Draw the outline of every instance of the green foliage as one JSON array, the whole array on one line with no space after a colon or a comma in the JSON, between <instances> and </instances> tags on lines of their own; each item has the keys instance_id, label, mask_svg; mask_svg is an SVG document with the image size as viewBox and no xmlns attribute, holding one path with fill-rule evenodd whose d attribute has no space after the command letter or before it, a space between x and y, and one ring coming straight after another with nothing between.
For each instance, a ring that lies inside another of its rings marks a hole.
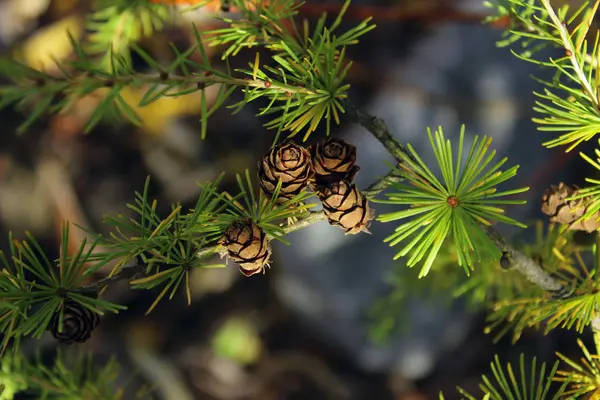
<instances>
[{"instance_id":1,"label":"green foliage","mask_svg":"<svg viewBox=\"0 0 600 400\"><path fill-rule=\"evenodd\" d=\"M191 296L189 284L189 273L196 268L208 268L221 267L225 265L207 262L206 258L215 252L205 252L199 256L200 249L214 244L223 230L213 223L215 216L223 211L222 197L217 193L217 187L223 176L222 174L215 182L208 182L201 186L202 189L194 208L185 212L180 204L171 205L171 212L166 218L160 218L157 214L157 202L148 199L149 179L147 180L142 194L136 192L136 202L128 206L139 219L120 216L116 218L107 218L106 222L116 229L103 243L109 250L104 254L105 260L119 260L112 273L117 275L130 260L137 258L146 266L143 276L129 282L134 289L152 289L162 285L163 289L149 308L147 314L151 312L161 299L170 291L170 300L174 296L181 284L185 282L187 301L191 305Z\"/></svg>"},{"instance_id":2,"label":"green foliage","mask_svg":"<svg viewBox=\"0 0 600 400\"><path fill-rule=\"evenodd\" d=\"M461 388L457 388L464 399L469 400L483 399L488 400L498 400L559 399L563 398L578 399L588 395L590 399L595 399L600 392L600 362L597 355L589 352L582 341L578 338L577 342L584 356L578 362L558 353L556 354L568 369L558 369L560 364L558 360L553 364L552 368L548 369L546 363L537 364L535 356L532 361L530 369L526 368L523 353L520 357L519 370L515 371L509 362L505 368L496 355L491 365L492 376L483 375L479 386L484 395L477 397ZM440 399L445 398L440 393Z\"/></svg>"},{"instance_id":3,"label":"green foliage","mask_svg":"<svg viewBox=\"0 0 600 400\"><path fill-rule=\"evenodd\" d=\"M246 47L263 46L274 53L271 57L275 64L260 66L258 52L255 62L246 70L240 70L245 74L269 83L266 91L262 88L248 88L244 90L245 98L236 107L241 107L251 101L263 96L268 97L269 105L261 109L260 115L279 115L271 119L265 127L281 130L290 130L290 138L305 129L304 141L315 130L321 121L325 121L327 135L330 131L332 118L338 125L340 121L339 114L344 112L342 101L346 99L349 86L343 82L352 63L345 60L345 47L358 43L358 38L376 27L367 19L355 27L341 34L335 34L351 1L346 1L340 13L329 27L326 26L326 15L319 19L313 32L306 21L299 30L292 17L296 15L300 5L292 0L275 0L256 8L241 0L233 1L242 14L241 20L224 19L231 27L208 32L212 36L211 45L229 45L222 55L224 59Z\"/></svg>"},{"instance_id":4,"label":"green foliage","mask_svg":"<svg viewBox=\"0 0 600 400\"><path fill-rule=\"evenodd\" d=\"M4 388L0 400L13 400L15 393L24 393L35 396L40 399L82 400L122 400L124 387L115 386L115 380L120 372L120 368L115 359L111 359L103 365L99 365L90 354L80 353L76 355L59 351L52 366L45 365L39 357L35 361L31 361L18 354L5 355L0 362L0 383ZM139 399L150 399L150 393L146 388L142 388L134 398Z\"/></svg>"},{"instance_id":5,"label":"green foliage","mask_svg":"<svg viewBox=\"0 0 600 400\"><path fill-rule=\"evenodd\" d=\"M407 157L400 166L405 170L398 172L403 174L408 182L393 183L390 188L394 193L387 193L388 200L377 200L378 202L399 205L410 205L410 209L379 215L378 220L382 222L389 222L414 217L411 221L401 225L385 241L394 246L406 240L411 240L405 247L396 254L395 259L411 254L407 262L408 267L414 266L427 256L419 276L426 276L431 268L438 253L448 237L452 239L456 247L459 265L469 274L473 264L472 252L478 260L485 248L494 248L478 225L490 225L490 221L498 221L525 227L520 223L503 215L503 210L495 205L521 204L525 201L497 199L502 197L525 192L528 188L497 192L496 186L516 175L518 165L504 171L499 170L508 159L505 158L485 171L495 155L495 151L486 155L492 139L485 137L480 142L477 136L473 142L463 166L463 158L464 126L461 130L455 166L450 141L445 139L441 127L435 134L435 139L429 129L428 135L443 178L443 184L420 158L410 144L408 149L412 157Z\"/></svg>"},{"instance_id":6,"label":"green foliage","mask_svg":"<svg viewBox=\"0 0 600 400\"><path fill-rule=\"evenodd\" d=\"M427 279L420 279L418 269L405 269L403 265L395 265L386 280L390 287L387 295L377 300L368 312L371 323L368 328L371 339L379 343L387 341L393 332L406 328L408 322L405 314L399 314L398 310L407 309L409 299L415 299L437 306L443 306L450 307L459 302L466 305L473 312L483 311L494 303L494 298L508 296L515 290L521 290L523 286L533 285L527 281L516 271L503 271L499 265L500 251L484 253L482 259L468 277L461 268L457 268L458 262L456 246L451 241L440 248Z\"/></svg>"},{"instance_id":7,"label":"green foliage","mask_svg":"<svg viewBox=\"0 0 600 400\"><path fill-rule=\"evenodd\" d=\"M96 0L96 10L90 14L85 28L91 33L86 38L86 51L91 55L102 55L100 63L104 68L119 67L119 64L111 63L112 54L118 54L127 66L131 66L130 47L132 43L161 30L167 22L171 19L173 10L165 4L154 4L146 0Z\"/></svg>"},{"instance_id":8,"label":"green foliage","mask_svg":"<svg viewBox=\"0 0 600 400\"><path fill-rule=\"evenodd\" d=\"M548 16L547 11L536 6L540 0L495 0L487 1L487 0L482 3L488 7L494 9L495 15L489 16L485 18L484 22L489 23L499 23L508 22L508 27L502 33L503 39L497 42L497 46L502 48L512 46L519 48L510 50L519 57L524 57L529 60L540 51L547 48L553 44L551 41L540 41L537 37L528 35L537 31L536 19L545 20Z\"/></svg>"},{"instance_id":9,"label":"green foliage","mask_svg":"<svg viewBox=\"0 0 600 400\"><path fill-rule=\"evenodd\" d=\"M22 336L41 338L48 326L53 314L60 310L62 322L62 304L68 299L76 302L96 313L102 315L107 311L116 313L125 307L96 298L94 293L85 290L83 283L87 272L95 270L105 265L106 261L98 261L93 254L94 249L98 242L97 239L88 246L85 239L80 245L74 256L68 256L69 226L64 225L62 230L60 256L57 260L50 261L30 232L26 234L28 240L18 241L10 237L10 252L9 257L0 251L0 262L3 268L0 274L0 288L2 292L2 302L0 302L0 327L4 333L2 341L2 353L10 341L16 341L15 351Z\"/></svg>"},{"instance_id":10,"label":"green foliage","mask_svg":"<svg viewBox=\"0 0 600 400\"><path fill-rule=\"evenodd\" d=\"M540 81L545 87L543 93L535 93L539 98L534 109L542 116L533 120L541 131L561 133L557 138L544 142L547 147L567 145L568 152L584 141L594 138L600 128L600 112L598 90L600 79L600 71L596 66L600 58L599 35L594 35L593 41L589 41L590 25L600 2L586 2L579 8L572 12L566 4L555 12L548 0L508 0L494 4L501 16L508 15L513 21L508 38L498 44L502 46L519 43L524 50L511 50L518 58L555 70L555 77L550 81ZM543 47L551 47L560 49L564 52L559 58L544 60L535 57Z\"/></svg>"},{"instance_id":11,"label":"green foliage","mask_svg":"<svg viewBox=\"0 0 600 400\"><path fill-rule=\"evenodd\" d=\"M237 88L244 94L239 103L227 105L235 114L252 102L261 101L258 115L268 117L265 127L294 136L304 132L303 141L324 124L327 135L346 110L390 150L399 163L385 200L376 201L410 208L379 215L379 222L405 221L385 240L392 246L403 243L395 258L407 256L408 267L424 263L417 275L414 270L392 277L393 293L373 310L384 322L372 332L380 337L397 325L389 313L413 295L446 295L449 305L458 297L476 309L491 310L489 331L498 331L497 338L512 330L515 341L526 327L576 328L579 333L590 324L600 306L597 245L590 250L595 264L590 270L583 261L586 250L572 245L572 236L551 226L545 234L540 225L537 244L520 246L531 270L514 268L513 261L521 255L496 234L491 224L501 222L526 227L505 215L501 206L525 203L505 198L528 189L499 190L517 171L518 165L501 171L507 159L494 163L495 151L488 152L492 139L476 137L468 150L464 149L464 126L461 131L456 155L441 129L428 134L441 174L434 173L409 144L406 151L380 120L354 108L347 100L349 87L345 80L351 65L345 50L374 28L369 18L344 32L339 30L350 1L331 22L323 15L311 29L307 21L295 22L301 5L293 0L277 0L258 3L232 0L240 18L221 18L226 27L208 32L193 31L195 43L184 51L173 46L172 62L165 67L134 43L160 29L170 21L170 7L141 0L100 0L87 26L93 33L84 44L71 39L74 57L59 65L61 76L36 70L13 60L0 59L0 75L11 82L0 87L0 107L22 107L29 115L18 131L24 132L44 116L68 111L82 98L93 93L103 98L85 127L87 132L104 119L119 117L134 123L141 123L133 108L147 106L161 99L201 93L200 136L206 138L209 116L225 105ZM84 241L74 253L69 252L69 225L63 227L58 259L51 261L30 233L23 242L10 238L10 255L0 254L0 322L3 352L12 341L14 351L25 336L40 338L55 314L62 320L62 305L68 298L96 313L117 312L125 307L99 299L106 286L125 279L134 290L161 290L146 312L150 313L164 297L173 298L183 286L191 304L190 273L196 269L218 267L211 258L226 254L219 240L233 221L251 219L271 238L287 243L284 238L297 222L322 220L325 214L310 212L306 201L313 195L305 191L281 205L276 202L279 186L272 197L256 191L248 170L237 178L239 193L232 195L219 189L223 176L201 185L196 205L188 209L177 203L161 216L157 201L149 198L149 180L128 207L132 215L105 218L111 230L109 237L95 236L91 244ZM489 22L508 18L511 28L498 45L520 47L514 55L555 71L555 77L547 83L534 109L542 115L534 120L542 130L562 133L545 146L569 145L568 151L600 131L598 59L600 35L589 45L590 22L600 1L571 12L566 6L555 12L548 0L499 0L489 4L499 11ZM588 352L583 368L562 357L576 372L557 372L557 364L547 373L545 363L539 368L534 358L529 372L521 356L519 375L509 365L504 369L497 357L492 365L493 379L484 376L481 386L485 399L559 398L575 376L571 393L584 394L594 390L598 369ZM93 371L98 380L88 384L91 371L78 364L74 373L58 361L53 370L11 356L3 360L5 394L43 382L44 395L83 398L114 398L108 379L116 377L113 369ZM257 52L246 68L230 69L231 58L251 49ZM224 69L212 65L204 45L223 47ZM579 192L593 197L586 218L600 210L598 186ZM154 73L140 73L131 66L131 51L146 61ZM553 299L545 290L553 286L567 287L574 294L566 299ZM538 60L543 49L561 48L566 54L558 59ZM125 101L124 91L134 89L144 92L137 106ZM93 274L110 264L113 268L108 277L86 284ZM218 87L215 104L208 108L206 90L212 86ZM550 394L550 383L557 376L563 387ZM561 285L543 285L531 277L536 275ZM369 199L384 186L380 181L370 188ZM499 266L507 253L511 258L506 271ZM436 273L428 280L419 280L432 270ZM459 388L467 399L476 398ZM600 163L585 158L600 170Z\"/></svg>"},{"instance_id":12,"label":"green foliage","mask_svg":"<svg viewBox=\"0 0 600 400\"><path fill-rule=\"evenodd\" d=\"M175 50L176 60L165 68L160 67L150 56L135 45L133 49L156 69L162 71L160 75L141 74L131 69L124 58L118 55L111 56L112 66L109 73L99 66L97 62L84 51L80 44L72 40L72 44L77 56L75 61L65 63L61 66L64 75L59 78L37 71L11 59L0 59L0 73L14 81L15 85L0 87L0 109L9 105L33 107L33 112L19 128L18 132L23 133L44 114L53 114L69 110L81 98L94 92L102 94L103 98L91 116L83 132L88 133L104 118L108 116L123 118L135 124L142 123L131 106L123 98L122 91L127 87L144 88L145 92L140 101L140 106L146 106L164 97L176 97L201 91L203 94L206 87L216 84L221 84L215 104L212 109L202 108L202 137L206 134L207 119L225 100L233 92L229 85L253 84L240 79L229 78L225 75L216 73L207 77L214 72L207 60L204 64L194 63L187 58L199 48L194 46L182 54ZM173 76L169 74L179 67L184 72L184 76ZM191 73L189 69L200 72ZM200 50L204 51L199 42Z\"/></svg>"},{"instance_id":13,"label":"green foliage","mask_svg":"<svg viewBox=\"0 0 600 400\"><path fill-rule=\"evenodd\" d=\"M148 197L150 179L147 179L142 193L136 192L135 204L129 204L128 208L134 212L134 217L119 216L106 218L106 223L114 228L110 236L99 241L107 251L95 254L104 264L111 260L118 260L110 276L115 276L131 268L139 268L130 283L134 289L152 289L162 285L164 287L147 311L148 315L169 292L169 299L173 298L182 284L184 284L188 305L192 303L189 283L191 271L196 268L207 268L224 267L224 264L214 264L208 258L220 252L219 240L227 228L233 221L251 218L270 236L287 243L283 237L286 233L278 223L286 219L303 217L311 206L301 203L313 195L303 192L288 202L278 205L275 202L279 187L272 198L267 198L261 193L255 194L249 173L246 169L247 186L238 174L237 178L241 192L235 196L219 192L218 187L224 176L223 174L214 181L201 184L201 191L195 206L186 212L180 204L173 204L169 215L163 218L158 215L157 202ZM139 264L135 267L129 265L132 260L137 260ZM90 268L87 273L95 272L97 268ZM240 197L245 201L243 206L239 201Z\"/></svg>"},{"instance_id":14,"label":"green foliage","mask_svg":"<svg viewBox=\"0 0 600 400\"><path fill-rule=\"evenodd\" d=\"M288 30L288 25L294 23L292 18L296 16L302 4L292 0L277 0L259 3L242 0L234 0L229 3L239 10L240 17L235 19L226 17L220 18L229 26L207 32L210 38L210 46L230 45L223 51L222 58L224 60L233 55L237 55L242 49L257 47L270 47L284 38L293 45L296 52L302 53L306 50L299 47L295 37Z\"/></svg>"},{"instance_id":15,"label":"green foliage","mask_svg":"<svg viewBox=\"0 0 600 400\"><path fill-rule=\"evenodd\" d=\"M107 237L102 239L101 243L107 250L103 255L105 260L118 259L117 269L128 263L132 259L145 254L166 255L162 259L142 258L147 264L162 263L170 263L178 258L177 253L182 243L185 248L189 246L188 242L198 249L204 246L214 244L223 230L211 223L215 216L222 212L226 206L222 204L223 197L216 191L224 175L220 175L214 182L207 182L201 185L201 191L195 206L186 212L180 204L171 205L171 213L162 219L157 213L157 201L148 197L150 178L146 180L143 193L135 192L135 203L126 205L134 214L134 218L121 215L105 218L105 223L113 227L114 231Z\"/></svg>"},{"instance_id":16,"label":"green foliage","mask_svg":"<svg viewBox=\"0 0 600 400\"><path fill-rule=\"evenodd\" d=\"M524 355L521 354L519 362L519 368L516 372L509 362L505 368L496 355L491 365L492 376L483 375L480 387L483 393L483 396L476 397L461 388L457 389L464 399L471 400L483 399L488 400L538 400L543 399L547 400L551 399L558 400L565 394L569 381L568 379L558 387L552 387L553 380L556 375L559 362L555 362L552 368L548 369L546 363L542 363L538 366L537 359L534 357L529 368L527 368Z\"/></svg>"},{"instance_id":17,"label":"green foliage","mask_svg":"<svg viewBox=\"0 0 600 400\"><path fill-rule=\"evenodd\" d=\"M581 359L579 363L559 353L556 355L571 368L568 371L562 370L557 371L556 381L563 382L567 381L570 382L570 387L564 394L573 398L582 398L585 394L590 394L592 399L596 398L600 392L600 362L597 354L591 354L581 340L578 338L577 343L584 355Z\"/></svg>"},{"instance_id":18,"label":"green foliage","mask_svg":"<svg viewBox=\"0 0 600 400\"><path fill-rule=\"evenodd\" d=\"M441 248L432 266L428 279L419 279L418 273L412 269L408 270L399 266L393 269L388 281L390 287L390 293L377 301L369 312L372 322L369 328L370 336L379 343L386 340L395 329L403 328L405 321L403 315L398 315L397 310L406 308L408 299L413 298L449 307L459 302L467 306L471 312L489 312L489 325L486 329L488 333L494 333L494 341L498 341L512 330L515 342L526 327L540 327L540 322L527 324L525 320L518 319L517 307L521 305L524 299L546 299L544 291L516 270L504 270L500 264L500 251L486 253L467 277L461 268L457 268L458 260L456 246L451 242ZM533 244L522 243L517 247L535 260L554 276L559 278L566 284L572 284L573 279L585 280L585 276L576 268L579 256L576 251L584 251L573 244L573 231L564 232L559 225L550 224L545 228L543 222L535 223L536 240Z\"/></svg>"},{"instance_id":19,"label":"green foliage","mask_svg":"<svg viewBox=\"0 0 600 400\"><path fill-rule=\"evenodd\" d=\"M578 189L577 194L568 198L567 200L586 199L585 205L586 207L585 212L576 222L593 219L598 221L600 208L600 180L591 178L585 178L585 181L591 185L584 188ZM596 161L584 153L580 153L581 157L583 158L596 169L600 170L600 149L595 149Z\"/></svg>"},{"instance_id":20,"label":"green foliage","mask_svg":"<svg viewBox=\"0 0 600 400\"><path fill-rule=\"evenodd\" d=\"M237 180L240 190L240 195L235 198L227 194L224 195L230 200L226 214L219 215L213 224L220 227L221 234L234 220L240 220L249 219L253 221L269 236L277 239L287 244L290 244L284 239L285 231L281 225L281 221L297 219L307 215L310 208L314 207L314 204L305 204L305 201L313 197L313 194L304 190L286 202L279 204L275 203L281 189L281 181L279 181L272 196L265 196L260 189L256 195L248 169L245 172L245 183L240 174L236 175ZM243 204L235 199L240 196L243 200Z\"/></svg>"},{"instance_id":21,"label":"green foliage","mask_svg":"<svg viewBox=\"0 0 600 400\"><path fill-rule=\"evenodd\" d=\"M261 192L256 196L248 170L245 183L238 174L240 193L234 197L217 189L224 175L200 185L201 191L193 208L187 210L180 204L171 204L171 212L165 217L159 216L157 201L149 198L150 178L146 180L143 193L135 192L135 202L127 205L133 216L106 217L105 222L113 230L107 237L97 236L90 245L85 239L73 256L68 256L69 226L65 224L61 239L60 258L51 263L33 236L27 232L28 241L19 242L11 238L9 258L0 252L0 260L3 268L0 274L0 327L3 333L2 352L11 341L15 352L18 348L21 338L27 336L39 338L44 334L53 315L58 312L60 322L63 317L63 302L70 299L101 315L106 311L117 312L127 307L101 300L98 296L107 285L117 280L128 279L132 289L149 290L162 287L154 302L149 306L148 315L166 295L171 300L183 284L189 305L191 301L190 274L194 269L221 267L225 265L212 262L209 258L222 252L219 240L227 228L233 221L251 218L271 237L287 243L283 237L286 232L281 223L309 216L308 210L313 204L303 204L313 194L305 192L282 204L276 204L275 199L280 189L280 184L272 197L267 198ZM84 284L85 280L109 263L115 264L108 277L90 284Z\"/></svg>"},{"instance_id":22,"label":"green foliage","mask_svg":"<svg viewBox=\"0 0 600 400\"><path fill-rule=\"evenodd\" d=\"M344 12L327 28L324 16L311 34L306 23L301 33L290 18L299 6L289 0L270 2L264 7L250 9L241 0L237 6L242 8L248 18L259 18L261 29L251 20L226 20L230 27L208 33L211 46L233 43L224 54L225 58L235 55L241 47L259 44L271 51L273 64L260 64L260 56L256 53L255 62L246 69L220 71L212 67L205 51L200 32L195 31L196 43L183 53L173 47L174 61L166 67L161 66L150 56L132 42L143 31L159 25L164 13L163 6L143 5L138 0L132 3L108 1L99 18L110 18L112 14L117 24L121 25L124 11L140 18L139 25L135 22L127 34L130 40L116 38L110 24L102 26L106 30L90 38L97 43L88 48L72 39L75 60L59 64L64 76L55 77L9 59L0 59L0 74L15 83L0 87L0 109L10 105L33 110L18 131L22 133L43 116L68 110L78 99L95 92L102 94L103 98L88 123L84 132L88 132L105 117L123 118L135 124L141 123L132 106L123 99L122 92L126 87L141 88L146 91L138 106L145 106L163 97L175 97L202 92L201 135L205 138L208 117L223 105L236 88L244 89L244 99L231 107L237 112L252 101L264 97L269 104L260 110L259 115L270 115L272 119L265 124L268 128L290 131L291 137L305 129L304 140L324 122L329 134L332 120L340 124L339 114L345 112L341 102L346 99L349 86L344 81L351 64L345 60L345 47L357 43L359 38L374 28L367 20L341 34L335 34ZM146 61L159 75L143 74L133 70L126 45ZM108 69L96 60L96 54L112 39L120 44L104 56ZM219 85L217 99L211 110L206 106L205 89L213 85ZM192 54L200 52L202 63L192 61ZM286 24L276 18L286 18Z\"/></svg>"},{"instance_id":23,"label":"green foliage","mask_svg":"<svg viewBox=\"0 0 600 400\"><path fill-rule=\"evenodd\" d=\"M503 299L495 303L492 311L488 317L488 332L496 331L494 340L498 340L512 330L512 339L515 343L520 337L524 329L532 327L539 328L544 324L544 333L556 328L575 329L578 333L582 333L585 327L589 325L600 300L597 294L599 286L596 260L594 267L590 270L585 263L586 253L597 260L597 245L590 248L577 246L573 243L572 234L556 227L549 231L548 235L540 245L524 250L534 258L538 260L543 267L570 290L574 294L566 299L556 299L536 286L527 291L517 292L511 297Z\"/></svg>"}]
</instances>

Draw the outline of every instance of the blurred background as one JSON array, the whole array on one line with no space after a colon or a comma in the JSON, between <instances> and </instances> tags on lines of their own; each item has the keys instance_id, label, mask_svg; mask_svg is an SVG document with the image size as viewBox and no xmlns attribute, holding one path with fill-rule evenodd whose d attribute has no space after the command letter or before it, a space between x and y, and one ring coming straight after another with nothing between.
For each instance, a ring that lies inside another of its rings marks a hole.
<instances>
[{"instance_id":1,"label":"blurred background","mask_svg":"<svg viewBox=\"0 0 600 400\"><path fill-rule=\"evenodd\" d=\"M406 293L396 283L416 282L416 273L392 258L395 252L382 241L394 227L373 222L370 235L344 236L343 232L322 222L288 236L292 246L275 245L272 267L266 274L244 278L232 263L226 268L193 271L192 304L188 308L183 292L170 301L164 299L148 317L143 315L158 293L129 290L126 283L113 284L104 296L130 308L124 313L107 316L84 347L101 360L115 354L123 367L120 379L154 385L153 398L168 400L209 399L385 399L408 400L435 399L442 389L447 399L457 398L456 385L476 393L479 376L487 371L495 353L507 361L516 360L520 353L551 361L556 350L576 355L575 334L557 331L546 336L529 330L514 347L507 336L496 343L484 333L485 313L458 300L448 301L449 291ZM479 21L489 13L480 0L354 0L344 23L349 27L372 15L378 28L348 50L354 65L348 78L353 102L386 120L394 135L403 143L410 142L428 163L433 161L425 129L442 125L447 136L457 138L461 124L466 124L468 136L490 134L499 156L522 166L512 187L530 186L527 205L510 207L508 215L529 224L542 217L539 207L540 196L551 183L582 183L585 165L577 155L540 146L548 138L532 124L534 91L540 89L529 75L544 76L544 71L516 59L507 49L495 48L502 29L483 25ZM65 220L105 233L102 216L124 213L136 190L141 190L148 174L152 177L151 193L165 214L173 201L191 206L199 192L197 183L213 179L226 170L225 190L235 188L235 173L252 168L273 141L273 132L261 127L267 121L256 117L259 102L234 116L224 107L210 118L207 139L200 140L200 94L178 99L164 99L138 111L144 123L139 127L106 120L85 136L83 126L101 99L92 95L81 100L66 114L42 119L23 135L14 133L27 112L7 108L0 113L0 247L5 250L9 230L19 238L26 229L32 232L51 256L57 255L61 221ZM0 48L3 56L14 57L31 66L53 71L52 59L73 59L66 32L82 39L86 34L85 21L93 5L88 0L0 0ZM345 120L333 133L358 147L358 187L365 187L387 172L392 158L366 130ZM200 9L139 43L162 63L173 59L167 45L172 42L182 49L192 44L191 20L203 31L221 26ZM336 0L308 0L299 13L311 21L325 11L336 13L342 4ZM500 227L505 234L527 240L533 234ZM235 62L244 65L255 58L251 50L239 55ZM51 337L43 339L40 346L51 352L55 344ZM133 106L141 96L133 89L125 95ZM210 48L214 64L220 65L220 48ZM142 71L149 69L142 60L133 58L134 67ZM85 237L74 230L72 247ZM208 90L207 102L214 102L216 90ZM30 352L40 343L26 343L25 350ZM429 276L413 286L427 287ZM386 212L387 207L375 204L376 212ZM310 141L325 136L318 130Z\"/></svg>"}]
</instances>

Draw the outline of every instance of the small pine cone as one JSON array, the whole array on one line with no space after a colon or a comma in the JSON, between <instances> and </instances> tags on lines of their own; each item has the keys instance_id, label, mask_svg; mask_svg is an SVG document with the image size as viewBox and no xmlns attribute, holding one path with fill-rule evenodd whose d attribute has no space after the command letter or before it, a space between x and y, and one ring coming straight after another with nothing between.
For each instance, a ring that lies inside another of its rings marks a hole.
<instances>
[{"instance_id":1,"label":"small pine cone","mask_svg":"<svg viewBox=\"0 0 600 400\"><path fill-rule=\"evenodd\" d=\"M100 324L100 319L98 315L76 301L66 300L64 304L62 332L59 332L59 311L56 311L50 320L49 329L56 340L61 343L70 344L75 342L82 343L86 341L91 337L91 332Z\"/></svg>"},{"instance_id":2,"label":"small pine cone","mask_svg":"<svg viewBox=\"0 0 600 400\"><path fill-rule=\"evenodd\" d=\"M268 265L271 252L269 241L265 233L260 227L250 220L235 221L227 228L220 243L227 248L229 257L237 263L241 272L247 277L259 273L264 270L265 265Z\"/></svg>"},{"instance_id":3,"label":"small pine cone","mask_svg":"<svg viewBox=\"0 0 600 400\"><path fill-rule=\"evenodd\" d=\"M343 180L344 181L335 182L324 189L320 196L323 206L324 212L328 219L330 224L339 226L344 229L346 234L356 234L364 231L368 233L368 226L374 215L374 211L370 209L369 204L365 196L361 194L355 185Z\"/></svg>"},{"instance_id":4,"label":"small pine cone","mask_svg":"<svg viewBox=\"0 0 600 400\"><path fill-rule=\"evenodd\" d=\"M334 182L344 180L352 182L360 168L355 165L356 159L356 147L340 139L332 138L325 141L319 142L310 148L311 152L314 172L315 191L320 191Z\"/></svg>"},{"instance_id":5,"label":"small pine cone","mask_svg":"<svg viewBox=\"0 0 600 400\"><path fill-rule=\"evenodd\" d=\"M267 196L272 196L275 190L280 179L282 183L277 202L283 203L298 195L301 191L307 187L314 173L309 151L305 148L288 139L275 147L268 152L258 164L258 175L260 184L263 191Z\"/></svg>"},{"instance_id":6,"label":"small pine cone","mask_svg":"<svg viewBox=\"0 0 600 400\"><path fill-rule=\"evenodd\" d=\"M596 220L600 215L584 220L577 222L576 221L585 214L589 203L589 199L585 198L567 201L566 199L576 195L578 191L577 186L571 185L567 185L561 182L558 186L552 185L550 189L546 190L542 198L542 212L550 217L550 221L555 223L568 224L570 230L580 230L588 232L592 232L600 228L600 221Z\"/></svg>"}]
</instances>

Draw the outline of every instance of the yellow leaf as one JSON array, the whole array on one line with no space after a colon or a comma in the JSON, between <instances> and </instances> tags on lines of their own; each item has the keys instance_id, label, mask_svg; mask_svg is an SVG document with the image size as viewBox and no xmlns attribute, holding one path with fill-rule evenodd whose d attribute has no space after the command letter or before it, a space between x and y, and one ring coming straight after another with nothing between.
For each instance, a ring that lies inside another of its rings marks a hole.
<instances>
[{"instance_id":1,"label":"yellow leaf","mask_svg":"<svg viewBox=\"0 0 600 400\"><path fill-rule=\"evenodd\" d=\"M71 16L56 22L49 26L39 30L29 38L17 52L16 57L22 59L24 63L33 68L40 70L46 70L53 69L55 65L54 60L63 60L69 56L73 51L69 37L69 33L77 40L81 36L83 24L80 17Z\"/></svg>"},{"instance_id":2,"label":"yellow leaf","mask_svg":"<svg viewBox=\"0 0 600 400\"><path fill-rule=\"evenodd\" d=\"M156 101L141 108L139 104L148 88L136 88L127 86L120 92L126 103L133 109L140 118L142 122L142 129L151 134L158 135L163 134L168 123L174 118L189 115L196 115L200 118L201 102L201 95L199 91L194 93L178 97L163 97ZM209 100L207 95L208 103L213 103L212 99ZM213 87L207 89L208 95Z\"/></svg>"}]
</instances>

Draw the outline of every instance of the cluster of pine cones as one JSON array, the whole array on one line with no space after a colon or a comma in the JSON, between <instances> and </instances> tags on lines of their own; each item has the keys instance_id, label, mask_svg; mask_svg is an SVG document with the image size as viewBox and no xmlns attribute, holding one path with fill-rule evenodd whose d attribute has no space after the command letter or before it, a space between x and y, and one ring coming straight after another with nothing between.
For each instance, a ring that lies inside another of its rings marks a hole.
<instances>
[{"instance_id":1,"label":"cluster of pine cones","mask_svg":"<svg viewBox=\"0 0 600 400\"><path fill-rule=\"evenodd\" d=\"M272 148L258 163L258 175L261 188L265 195L273 196L280 180L281 185L276 202L280 204L290 201L308 187L315 192L322 203L324 212L330 224L341 227L347 234L356 234L367 230L368 226L374 215L365 196L359 191L353 181L360 168L356 164L356 148L340 139L330 138L307 148L288 139ZM267 236L255 222L250 220L234 221L229 227L221 240L221 244L227 248L228 256L237 263L241 272L247 277L261 272L269 262L271 251Z\"/></svg>"},{"instance_id":2,"label":"cluster of pine cones","mask_svg":"<svg viewBox=\"0 0 600 400\"><path fill-rule=\"evenodd\" d=\"M368 232L367 228L374 215L365 196L359 191L353 181L360 168L356 164L356 148L342 140L332 138L307 148L288 140L276 146L262 158L258 165L258 174L262 191L268 196L273 196L279 181L283 182L276 200L279 204L292 200L307 187L314 191L322 203L324 212L330 224L341 227L347 234L356 234L364 231ZM271 250L267 234L253 221L248 219L233 222L227 229L220 242L227 250L228 256L238 264L240 270L246 277L261 272L269 262ZM59 311L55 312L50 322L48 329L58 342L68 344L86 342L100 322L99 316L79 303L71 300L65 300L63 314L62 329L59 329Z\"/></svg>"}]
</instances>

